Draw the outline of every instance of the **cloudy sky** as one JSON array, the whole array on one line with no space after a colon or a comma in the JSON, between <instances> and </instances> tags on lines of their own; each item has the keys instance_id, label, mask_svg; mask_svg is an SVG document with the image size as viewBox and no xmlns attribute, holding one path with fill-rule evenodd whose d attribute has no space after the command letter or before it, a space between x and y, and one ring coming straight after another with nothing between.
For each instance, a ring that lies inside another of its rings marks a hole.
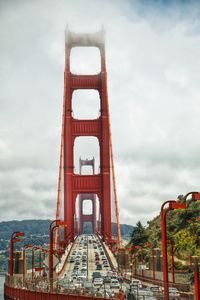
<instances>
[{"instance_id":1,"label":"cloudy sky","mask_svg":"<svg viewBox=\"0 0 200 300\"><path fill-rule=\"evenodd\" d=\"M121 223L134 224L139 220L144 223L159 213L161 202L174 198L189 191L200 189L200 15L199 1L89 0L58 0L0 0L0 221L16 219L43 218L51 218L55 216L61 123L63 88L64 48L64 31L67 24L72 31L91 32L100 29L103 23L106 31L106 50L110 107ZM73 72L82 74L99 71L99 54L97 49L77 49L73 50L71 59ZM96 92L77 94L73 98L73 111L75 117L97 117L99 108ZM80 155L84 158L95 156L98 170L98 156L96 144L91 138L85 148L84 143L80 138L75 147L75 166L77 171L77 159Z\"/></svg>"}]
</instances>

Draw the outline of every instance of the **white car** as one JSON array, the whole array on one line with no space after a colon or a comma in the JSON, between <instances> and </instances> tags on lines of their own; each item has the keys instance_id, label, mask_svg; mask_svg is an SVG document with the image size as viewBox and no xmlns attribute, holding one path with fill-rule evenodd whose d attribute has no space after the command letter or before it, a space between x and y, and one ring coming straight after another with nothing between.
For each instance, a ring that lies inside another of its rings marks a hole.
<instances>
[{"instance_id":1,"label":"white car","mask_svg":"<svg viewBox=\"0 0 200 300\"><path fill-rule=\"evenodd\" d=\"M119 288L120 286L119 281L116 279L111 279L110 286L110 288Z\"/></svg>"},{"instance_id":2,"label":"white car","mask_svg":"<svg viewBox=\"0 0 200 300\"><path fill-rule=\"evenodd\" d=\"M83 275L78 275L76 279L78 282L82 282L86 280L87 276L86 278L86 275L82 274Z\"/></svg>"},{"instance_id":3,"label":"white car","mask_svg":"<svg viewBox=\"0 0 200 300\"><path fill-rule=\"evenodd\" d=\"M133 279L130 284L130 288L132 289L137 288L141 289L142 287L142 282L140 280L134 279Z\"/></svg>"},{"instance_id":4,"label":"white car","mask_svg":"<svg viewBox=\"0 0 200 300\"><path fill-rule=\"evenodd\" d=\"M94 286L98 286L103 284L103 279L101 278L95 278L93 284Z\"/></svg>"},{"instance_id":5,"label":"white car","mask_svg":"<svg viewBox=\"0 0 200 300\"><path fill-rule=\"evenodd\" d=\"M177 288L171 287L169 287L169 299L174 299L172 300L177 299L175 300L181 299L180 293Z\"/></svg>"}]
</instances>

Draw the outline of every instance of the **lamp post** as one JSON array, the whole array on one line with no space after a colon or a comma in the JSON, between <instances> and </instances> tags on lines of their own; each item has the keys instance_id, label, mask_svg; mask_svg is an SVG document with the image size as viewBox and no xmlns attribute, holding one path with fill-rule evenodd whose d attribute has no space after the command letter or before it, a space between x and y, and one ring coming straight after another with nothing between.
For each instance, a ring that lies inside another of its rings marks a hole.
<instances>
[{"instance_id":1,"label":"lamp post","mask_svg":"<svg viewBox=\"0 0 200 300\"><path fill-rule=\"evenodd\" d=\"M55 228L61 227L65 227L67 226L65 222L59 220L55 220L50 223L49 233L50 239L49 257L49 273L50 287L50 291L54 290L53 289L53 233Z\"/></svg>"},{"instance_id":2,"label":"lamp post","mask_svg":"<svg viewBox=\"0 0 200 300\"><path fill-rule=\"evenodd\" d=\"M198 262L195 261L194 276L195 293L195 298L196 300L200 300L200 290L199 275L199 271ZM200 201L200 193L198 192L189 192L184 196L180 196L186 203L188 196L191 196L191 199L188 201L187 206L188 207L193 202ZM197 216L196 220L199 220L200 218L198 217Z\"/></svg>"},{"instance_id":3,"label":"lamp post","mask_svg":"<svg viewBox=\"0 0 200 300\"><path fill-rule=\"evenodd\" d=\"M20 240L21 242L20 237L23 237L25 234L23 232L15 231L17 232L13 232L10 239L10 271L9 269L10 276L13 276L13 263L14 247L14 243L20 242Z\"/></svg>"},{"instance_id":4,"label":"lamp post","mask_svg":"<svg viewBox=\"0 0 200 300\"><path fill-rule=\"evenodd\" d=\"M174 241L173 240L169 240L169 243L171 247L171 261L172 259L171 266L172 279L172 283L175 283L175 279L174 264Z\"/></svg>"},{"instance_id":5,"label":"lamp post","mask_svg":"<svg viewBox=\"0 0 200 300\"><path fill-rule=\"evenodd\" d=\"M177 201L173 200L169 200L165 202L164 202L161 207L161 217L162 237L162 244L163 264L163 272L164 292L164 298L165 300L169 300L169 289L168 270L168 266L167 247L167 240L166 225L166 221L167 213L171 210L182 209L186 209L187 207L187 205L183 203L178 203ZM165 210L165 207L168 203L168 206Z\"/></svg>"},{"instance_id":6,"label":"lamp post","mask_svg":"<svg viewBox=\"0 0 200 300\"><path fill-rule=\"evenodd\" d=\"M26 249L28 249L32 248L32 245L27 244L23 246L23 286L25 282L25 277L26 269L25 271L26 261L26 252L25 254Z\"/></svg>"},{"instance_id":7,"label":"lamp post","mask_svg":"<svg viewBox=\"0 0 200 300\"><path fill-rule=\"evenodd\" d=\"M146 247L151 247L152 253L152 275L154 281L155 279L155 265L154 250L154 243L152 242L153 243L147 242L143 245Z\"/></svg>"},{"instance_id":8,"label":"lamp post","mask_svg":"<svg viewBox=\"0 0 200 300\"><path fill-rule=\"evenodd\" d=\"M200 281L199 283L200 279L199 272L198 257L196 256L191 257L194 259L194 277L195 293L195 298L196 300L200 300Z\"/></svg>"}]
</instances>

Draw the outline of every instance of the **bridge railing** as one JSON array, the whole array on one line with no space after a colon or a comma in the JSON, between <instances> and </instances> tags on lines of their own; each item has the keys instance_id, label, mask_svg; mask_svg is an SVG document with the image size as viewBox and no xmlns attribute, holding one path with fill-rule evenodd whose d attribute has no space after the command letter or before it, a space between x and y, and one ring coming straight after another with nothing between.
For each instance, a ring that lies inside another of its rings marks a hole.
<instances>
[{"instance_id":1,"label":"bridge railing","mask_svg":"<svg viewBox=\"0 0 200 300\"><path fill-rule=\"evenodd\" d=\"M19 288L17 288L11 287L5 284L4 287L4 299L7 300L17 299L20 300L70 300L75 300L79 299L84 300L90 300L96 298L98 298L107 299L105 298L97 295L97 296L83 294L83 292L82 291L77 289L77 293L72 294L72 293L68 294L58 293L57 291L53 292L36 291Z\"/></svg>"},{"instance_id":2,"label":"bridge railing","mask_svg":"<svg viewBox=\"0 0 200 300\"><path fill-rule=\"evenodd\" d=\"M77 299L77 296L84 300L98 298L104 298L104 291L99 291L95 289L88 289L80 284L79 286L73 286L68 280L63 286L58 279L54 280L53 285L53 289L50 293L50 282L48 278L37 277L33 279L33 280L29 278L23 281L23 277L16 275L12 276L6 275L4 289L5 299L9 299L30 300L34 299L38 300L39 299L52 300L56 299L59 300L64 299L73 300Z\"/></svg>"}]
</instances>

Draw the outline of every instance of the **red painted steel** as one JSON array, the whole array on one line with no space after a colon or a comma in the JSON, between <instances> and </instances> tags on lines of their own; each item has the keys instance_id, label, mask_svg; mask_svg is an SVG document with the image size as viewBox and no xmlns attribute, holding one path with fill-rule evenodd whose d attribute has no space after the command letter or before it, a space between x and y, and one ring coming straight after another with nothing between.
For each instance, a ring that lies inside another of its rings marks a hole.
<instances>
[{"instance_id":1,"label":"red painted steel","mask_svg":"<svg viewBox=\"0 0 200 300\"><path fill-rule=\"evenodd\" d=\"M10 287L5 284L4 287L4 299L7 300L12 300L16 299L21 300L64 300L84 300L101 299L103 300L107 298L92 297L94 296L77 295L65 294L43 292L26 290L18 288L14 288Z\"/></svg>"},{"instance_id":2,"label":"red painted steel","mask_svg":"<svg viewBox=\"0 0 200 300\"><path fill-rule=\"evenodd\" d=\"M96 195L94 194L88 193L90 194L83 193L85 194L80 194L79 197L78 202L79 200L79 225L78 223L79 230L79 234L83 233L83 228L84 222L91 222L92 224L93 231L95 234L97 230L96 209ZM85 166L91 166L93 176L95 173L95 160L94 158L90 160L88 159L84 160L80 158L79 161L79 172L81 176L82 174L82 168ZM90 200L92 203L92 214L88 215L84 215L83 212L83 204L84 200Z\"/></svg>"},{"instance_id":3,"label":"red painted steel","mask_svg":"<svg viewBox=\"0 0 200 300\"><path fill-rule=\"evenodd\" d=\"M167 239L166 224L166 220L167 214L170 210L179 209L186 209L187 207L187 205L182 203L180 203L174 200L169 200L165 202L164 202L161 207L161 217L162 243L163 264L163 274L164 290L164 294L165 300L169 300L169 287L168 268L168 264L167 245ZM165 210L165 205L168 204L168 206Z\"/></svg>"},{"instance_id":4,"label":"red painted steel","mask_svg":"<svg viewBox=\"0 0 200 300\"><path fill-rule=\"evenodd\" d=\"M66 42L65 47L66 51L65 64L64 87L65 111L64 136L64 219L67 224L65 235L70 237L71 242L74 238L75 201L78 194L89 193L94 193L98 195L100 204L101 222L101 233L104 239L107 237L111 240L111 206L110 183L110 139L107 88L107 78L105 58L105 53L104 30L102 29L101 31L90 34L78 34L67 31L66 34ZM100 175L74 175L74 156L73 152L75 138L78 136L92 136L90 135L98 137L100 149ZM94 75L75 75L70 72L70 55L71 49L76 46L83 47L98 47L100 51L101 61L101 73ZM72 101L73 91L77 89L95 89L99 92L101 113L100 117L95 120L75 120L72 116Z\"/></svg>"}]
</instances>

